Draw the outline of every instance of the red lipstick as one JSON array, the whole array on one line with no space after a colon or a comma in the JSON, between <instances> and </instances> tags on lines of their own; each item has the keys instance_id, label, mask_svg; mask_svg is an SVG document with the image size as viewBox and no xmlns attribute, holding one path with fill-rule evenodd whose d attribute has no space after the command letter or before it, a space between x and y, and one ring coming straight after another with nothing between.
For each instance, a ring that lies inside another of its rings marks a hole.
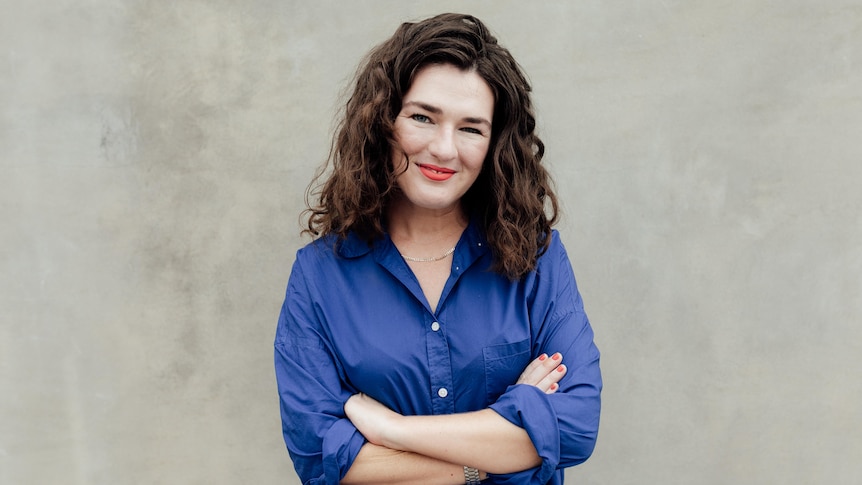
<instances>
[{"instance_id":1,"label":"red lipstick","mask_svg":"<svg viewBox=\"0 0 862 485\"><path fill-rule=\"evenodd\" d=\"M431 180L436 181L443 181L447 180L456 173L454 170L427 164L418 164L418 167L424 176Z\"/></svg>"}]
</instances>

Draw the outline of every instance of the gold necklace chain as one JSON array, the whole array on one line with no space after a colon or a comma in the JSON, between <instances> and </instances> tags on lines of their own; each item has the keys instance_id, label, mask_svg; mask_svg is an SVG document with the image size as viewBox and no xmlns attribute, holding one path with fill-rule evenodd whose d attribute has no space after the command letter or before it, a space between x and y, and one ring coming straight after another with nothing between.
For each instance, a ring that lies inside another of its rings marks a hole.
<instances>
[{"instance_id":1,"label":"gold necklace chain","mask_svg":"<svg viewBox=\"0 0 862 485\"><path fill-rule=\"evenodd\" d=\"M442 260L450 255L455 251L456 247L454 245L453 247L440 256L435 257L423 258L416 258L405 255L402 253L401 255L405 260L413 262L434 262Z\"/></svg>"}]
</instances>

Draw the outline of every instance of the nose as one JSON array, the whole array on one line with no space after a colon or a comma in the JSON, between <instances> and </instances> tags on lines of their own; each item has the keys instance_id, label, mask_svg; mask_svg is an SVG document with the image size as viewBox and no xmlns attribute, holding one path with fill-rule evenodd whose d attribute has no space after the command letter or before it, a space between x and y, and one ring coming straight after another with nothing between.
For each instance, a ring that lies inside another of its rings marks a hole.
<instances>
[{"instance_id":1,"label":"nose","mask_svg":"<svg viewBox=\"0 0 862 485\"><path fill-rule=\"evenodd\" d=\"M455 142L455 138L452 130L440 127L436 132L428 147L430 153L439 160L443 161L447 161L455 158L457 154L457 150Z\"/></svg>"}]
</instances>

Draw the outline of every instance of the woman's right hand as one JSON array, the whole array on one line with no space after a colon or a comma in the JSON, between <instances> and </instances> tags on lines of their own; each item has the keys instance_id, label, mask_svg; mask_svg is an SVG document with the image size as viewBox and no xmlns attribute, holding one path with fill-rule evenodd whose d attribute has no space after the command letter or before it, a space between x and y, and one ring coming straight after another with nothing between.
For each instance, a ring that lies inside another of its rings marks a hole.
<instances>
[{"instance_id":1,"label":"woman's right hand","mask_svg":"<svg viewBox=\"0 0 862 485\"><path fill-rule=\"evenodd\" d=\"M516 384L527 384L537 387L547 394L552 394L559 389L558 383L567 371L566 366L562 364L562 355L558 352L549 357L545 354L543 354L529 364L523 371Z\"/></svg>"}]
</instances>

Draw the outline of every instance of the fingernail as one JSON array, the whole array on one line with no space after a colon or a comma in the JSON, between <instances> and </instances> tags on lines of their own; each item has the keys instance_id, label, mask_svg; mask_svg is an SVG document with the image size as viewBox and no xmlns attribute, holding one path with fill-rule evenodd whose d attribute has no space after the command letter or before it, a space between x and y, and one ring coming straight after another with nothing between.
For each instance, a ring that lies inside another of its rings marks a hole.
<instances>
[{"instance_id":1,"label":"fingernail","mask_svg":"<svg viewBox=\"0 0 862 485\"><path fill-rule=\"evenodd\" d=\"M539 360L542 361L546 360L547 356L546 354L543 354L539 356Z\"/></svg>"},{"instance_id":2,"label":"fingernail","mask_svg":"<svg viewBox=\"0 0 862 485\"><path fill-rule=\"evenodd\" d=\"M565 370L566 370L564 365L561 365L557 367L556 371L559 372L565 372Z\"/></svg>"},{"instance_id":3,"label":"fingernail","mask_svg":"<svg viewBox=\"0 0 862 485\"><path fill-rule=\"evenodd\" d=\"M550 389L550 390L555 391L559 387L558 384L554 383L555 384L551 384Z\"/></svg>"},{"instance_id":4,"label":"fingernail","mask_svg":"<svg viewBox=\"0 0 862 485\"><path fill-rule=\"evenodd\" d=\"M553 361L554 360L560 360L561 358L561 354L558 352L552 356Z\"/></svg>"}]
</instances>

